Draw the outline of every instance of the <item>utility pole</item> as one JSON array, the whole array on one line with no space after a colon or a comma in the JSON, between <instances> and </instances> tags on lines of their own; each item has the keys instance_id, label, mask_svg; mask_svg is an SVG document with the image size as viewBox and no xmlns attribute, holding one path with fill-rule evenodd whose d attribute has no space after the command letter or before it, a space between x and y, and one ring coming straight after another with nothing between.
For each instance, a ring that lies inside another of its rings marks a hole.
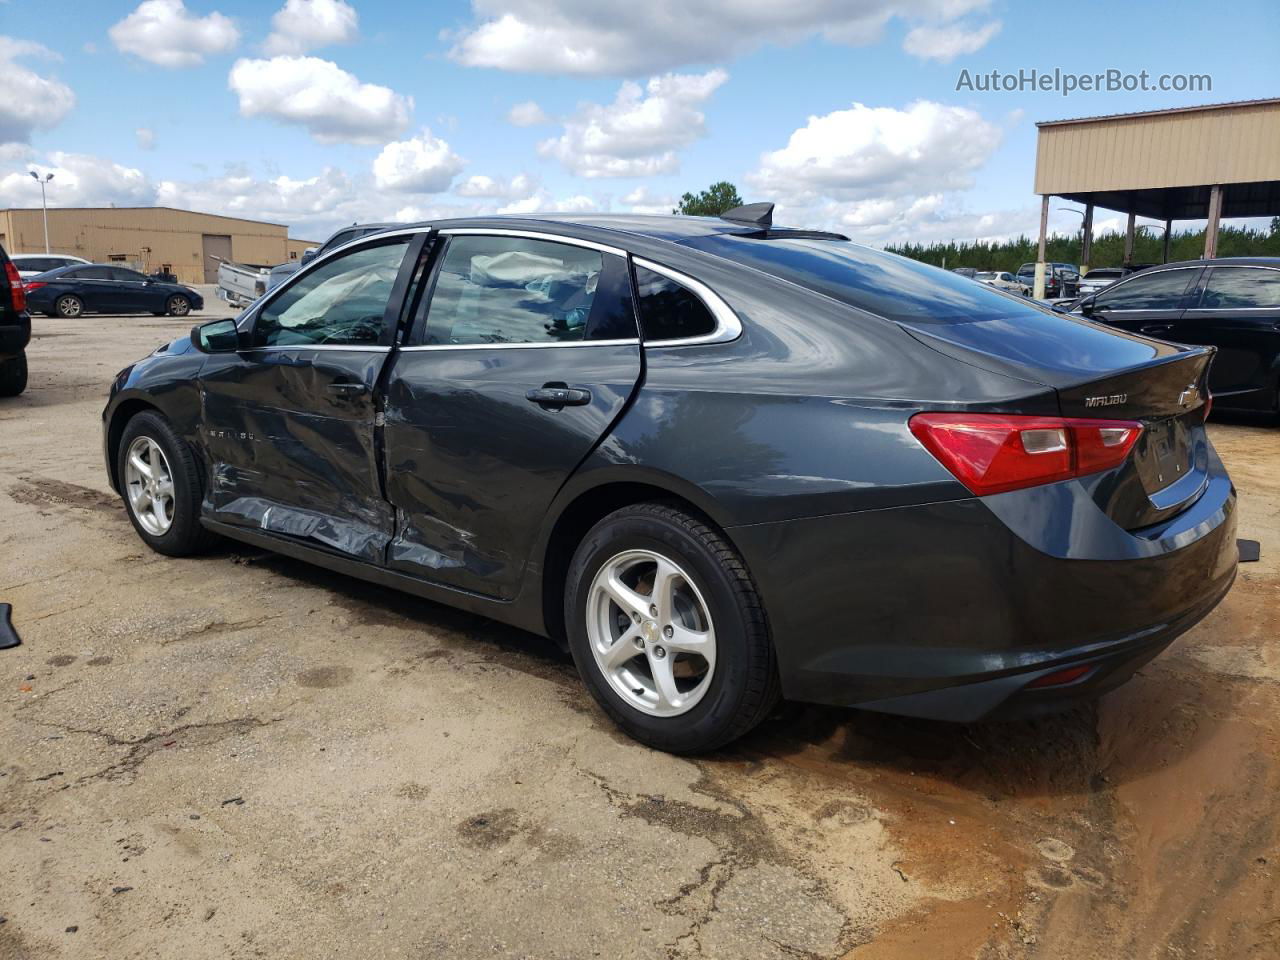
<instances>
[{"instance_id":1,"label":"utility pole","mask_svg":"<svg viewBox=\"0 0 1280 960\"><path fill-rule=\"evenodd\" d=\"M46 184L54 178L54 174L50 172L43 179L34 171L29 171L31 177L39 183L42 193L42 206L45 244L45 250L46 254L50 253L50 247L47 214Z\"/></svg>"}]
</instances>

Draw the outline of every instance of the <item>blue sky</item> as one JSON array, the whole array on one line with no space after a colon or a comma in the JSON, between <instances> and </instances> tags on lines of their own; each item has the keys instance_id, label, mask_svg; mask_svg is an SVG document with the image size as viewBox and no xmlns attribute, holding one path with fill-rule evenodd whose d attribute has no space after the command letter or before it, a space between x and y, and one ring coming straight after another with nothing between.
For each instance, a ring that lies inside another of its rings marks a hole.
<instances>
[{"instance_id":1,"label":"blue sky","mask_svg":"<svg viewBox=\"0 0 1280 960\"><path fill-rule=\"evenodd\" d=\"M1280 95L1280 4L1260 0L1232 3L1229 17L1214 18L1202 3L1077 3L1048 6L985 0L798 0L776 4L723 0L658 0L621 6L583 0L479 0L412 7L375 0L279 0L279 5L224 0L151 0L138 4L0 1L0 63L13 95L0 104L0 206L34 206L40 197L27 169L52 170L51 205L165 204L288 222L294 235L314 240L352 220L418 218L506 210L665 210L680 193L729 178L748 200L775 199L781 219L806 226L833 226L870 243L997 237L1034 230L1039 207L1032 193L1036 121ZM958 76L1034 69L1209 74L1213 89L1194 92L957 92ZM519 103L534 124L513 124L511 110ZM1054 224L1069 230L1079 219L1055 211Z\"/></svg>"}]
</instances>

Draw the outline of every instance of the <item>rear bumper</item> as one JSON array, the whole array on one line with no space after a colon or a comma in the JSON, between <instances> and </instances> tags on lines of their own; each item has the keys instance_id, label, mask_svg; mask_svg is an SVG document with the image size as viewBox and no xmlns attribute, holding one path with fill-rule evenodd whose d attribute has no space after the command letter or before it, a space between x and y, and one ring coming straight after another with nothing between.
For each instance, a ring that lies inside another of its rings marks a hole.
<instances>
[{"instance_id":1,"label":"rear bumper","mask_svg":"<svg viewBox=\"0 0 1280 960\"><path fill-rule=\"evenodd\" d=\"M1198 502L1159 530L1132 534L1116 526L1076 490L1041 488L1014 494L730 529L759 583L771 620L785 697L967 723L1002 709L1034 708L1109 690L1209 613L1228 592L1236 571L1235 492L1215 456L1212 480ZM1037 678L1080 663L1097 667L1073 685L1025 690Z\"/></svg>"},{"instance_id":2,"label":"rear bumper","mask_svg":"<svg viewBox=\"0 0 1280 960\"><path fill-rule=\"evenodd\" d=\"M24 312L12 320L0 320L0 358L15 356L23 352L30 340L31 326L29 315Z\"/></svg>"}]
</instances>

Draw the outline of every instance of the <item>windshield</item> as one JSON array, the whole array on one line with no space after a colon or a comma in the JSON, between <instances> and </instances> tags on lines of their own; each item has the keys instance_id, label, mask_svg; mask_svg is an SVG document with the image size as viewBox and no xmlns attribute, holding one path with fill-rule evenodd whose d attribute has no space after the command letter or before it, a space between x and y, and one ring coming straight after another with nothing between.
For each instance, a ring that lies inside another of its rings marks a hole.
<instances>
[{"instance_id":1,"label":"windshield","mask_svg":"<svg viewBox=\"0 0 1280 960\"><path fill-rule=\"evenodd\" d=\"M989 285L976 283L958 274L847 241L803 239L759 239L723 234L691 238L688 245L750 266L894 321L922 323L957 323L1001 317L1039 317L1043 312L1020 297L1008 295Z\"/></svg>"}]
</instances>

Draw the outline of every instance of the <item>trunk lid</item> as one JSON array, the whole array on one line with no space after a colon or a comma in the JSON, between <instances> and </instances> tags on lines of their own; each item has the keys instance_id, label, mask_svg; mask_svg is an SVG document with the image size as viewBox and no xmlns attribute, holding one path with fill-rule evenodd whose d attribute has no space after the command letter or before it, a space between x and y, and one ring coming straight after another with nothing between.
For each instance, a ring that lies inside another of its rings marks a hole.
<instances>
[{"instance_id":1,"label":"trunk lid","mask_svg":"<svg viewBox=\"0 0 1280 960\"><path fill-rule=\"evenodd\" d=\"M1036 317L1001 318L948 324L904 323L911 334L935 350L980 367L1054 387L1062 416L1140 422L1144 429L1128 459L1118 468L1081 479L1100 508L1123 529L1136 530L1162 523L1197 501L1208 482L1208 441L1204 423L1208 371L1214 349L1176 345L1104 327L1081 318L1037 312Z\"/></svg>"}]
</instances>

